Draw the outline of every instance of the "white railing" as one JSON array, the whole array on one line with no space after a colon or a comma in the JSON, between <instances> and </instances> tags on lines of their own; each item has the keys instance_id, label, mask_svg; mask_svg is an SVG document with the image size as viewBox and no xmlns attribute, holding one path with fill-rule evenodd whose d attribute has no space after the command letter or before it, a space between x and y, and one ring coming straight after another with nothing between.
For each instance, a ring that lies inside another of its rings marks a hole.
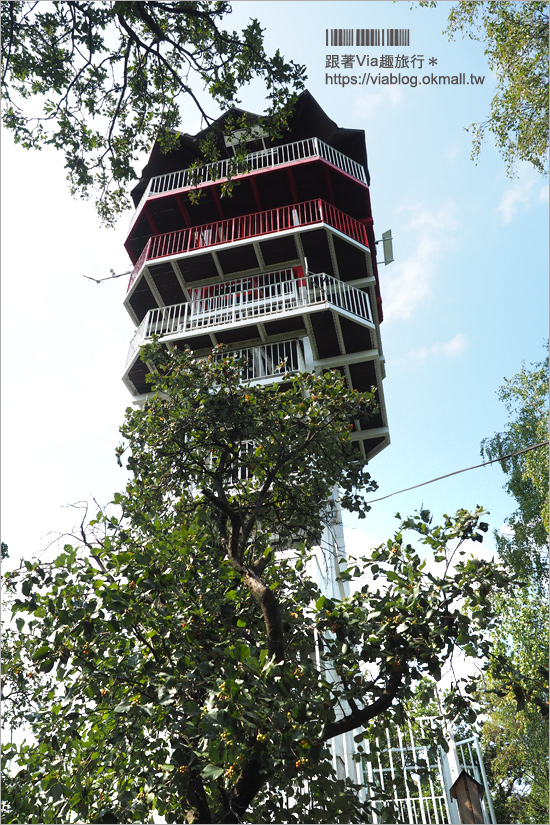
<instances>
[{"instance_id":1,"label":"white railing","mask_svg":"<svg viewBox=\"0 0 550 825\"><path fill-rule=\"evenodd\" d=\"M394 803L398 812L396 821L404 823L429 823L433 825L448 823L448 815L446 801L444 794L437 796L421 798L412 796L395 799Z\"/></svg>"},{"instance_id":2,"label":"white railing","mask_svg":"<svg viewBox=\"0 0 550 825\"><path fill-rule=\"evenodd\" d=\"M253 440L248 439L240 441L238 452L234 457L230 468L231 472L231 479L234 484L240 481L247 481L250 477L250 467L251 459L257 446ZM211 451L208 457L206 457L206 465L209 470L215 470L220 457ZM230 488L233 492L235 488Z\"/></svg>"},{"instance_id":3,"label":"white railing","mask_svg":"<svg viewBox=\"0 0 550 825\"><path fill-rule=\"evenodd\" d=\"M241 349L227 353L220 353L219 358L234 358L242 362L242 381L257 381L267 378L283 377L287 373L297 372L304 369L303 359L297 339Z\"/></svg>"},{"instance_id":4,"label":"white railing","mask_svg":"<svg viewBox=\"0 0 550 825\"><path fill-rule=\"evenodd\" d=\"M486 821L493 823L496 822L495 814L486 775L483 758L477 736L470 736L468 738L455 742L457 755L460 768L466 771L482 785L484 786L485 794L481 802L482 808L484 811Z\"/></svg>"},{"instance_id":5,"label":"white railing","mask_svg":"<svg viewBox=\"0 0 550 825\"><path fill-rule=\"evenodd\" d=\"M149 310L135 333L131 346L128 361L132 358L143 342L155 335L166 336L214 327L235 325L241 322L280 315L299 308L313 308L323 304L343 310L373 325L373 318L368 294L327 274L311 274L295 277L293 269L211 285L207 287L191 290L191 301Z\"/></svg>"},{"instance_id":6,"label":"white railing","mask_svg":"<svg viewBox=\"0 0 550 825\"><path fill-rule=\"evenodd\" d=\"M291 143L273 147L245 155L242 172L236 166L233 158L226 159L197 167L180 170L151 178L145 194L145 197L209 183L235 175L295 162L309 158L320 157L360 181L366 183L365 167L315 137Z\"/></svg>"},{"instance_id":7,"label":"white railing","mask_svg":"<svg viewBox=\"0 0 550 825\"><path fill-rule=\"evenodd\" d=\"M365 746L368 754L374 744L373 753L366 765L367 781L371 798L375 799L379 791L385 791L394 806L397 815L396 822L406 822L412 825L433 825L452 822L448 814L440 750L435 746L436 737L434 728L438 725L437 720L427 717L417 719L420 729L414 732L411 723L402 728L394 725L386 729L385 735L368 740ZM420 763L432 771L428 776L421 777ZM379 803L375 803L375 808L384 807ZM398 784L404 784L403 788L398 788ZM375 822L381 821L377 815ZM431 739L433 746L428 745Z\"/></svg>"},{"instance_id":8,"label":"white railing","mask_svg":"<svg viewBox=\"0 0 550 825\"><path fill-rule=\"evenodd\" d=\"M133 361L135 356L139 352L140 348L144 342L143 339L143 329L144 321L138 326L134 332L132 339L130 343L126 361L127 366Z\"/></svg>"},{"instance_id":9,"label":"white railing","mask_svg":"<svg viewBox=\"0 0 550 825\"><path fill-rule=\"evenodd\" d=\"M465 770L483 785L485 793L482 803L484 822L495 823L495 818L478 739L474 736L457 743L448 730L443 736L448 745L448 753L443 749L438 732L444 734L443 721L437 717L418 717L415 721L415 730L410 721L402 727L392 725L381 735L366 739L365 746L367 760L363 763L367 787L374 804L375 813L374 822L388 821L389 805L393 806L393 822L406 822L412 825L441 825L460 821L458 817L458 808L454 813L450 792L451 784L457 777L455 772L451 773L450 763L455 760L450 754L456 755L456 771ZM376 801L380 790L385 791L387 802Z\"/></svg>"}]
</instances>

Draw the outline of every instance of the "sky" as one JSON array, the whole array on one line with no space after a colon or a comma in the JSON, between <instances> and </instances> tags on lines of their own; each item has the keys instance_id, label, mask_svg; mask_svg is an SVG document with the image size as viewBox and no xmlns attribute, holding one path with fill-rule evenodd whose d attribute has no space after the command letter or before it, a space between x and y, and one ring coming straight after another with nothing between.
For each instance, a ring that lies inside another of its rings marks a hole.
<instances>
[{"instance_id":1,"label":"sky","mask_svg":"<svg viewBox=\"0 0 550 825\"><path fill-rule=\"evenodd\" d=\"M381 328L387 375L384 388L392 444L372 460L370 470L380 487L372 499L481 462L480 442L503 428L508 414L496 396L499 386L523 365L541 360L548 331L548 182L525 164L518 165L516 179L506 178L505 164L489 138L476 165L471 159L471 137L464 128L487 117L495 85L480 43L465 38L450 43L442 32L450 3L440 3L437 9L410 9L410 2L236 1L228 25L237 29L256 16L265 29L266 48L306 65L309 91L338 126L365 130L376 238L392 229L395 261L379 271L385 318ZM123 306L127 277L96 284L84 277L104 278L131 268L123 246L132 212L123 215L114 229L101 228L92 203L70 198L61 155L53 150L26 152L4 134L1 153L2 223L2 540L8 543L13 562L46 552L51 542L81 523L83 511L74 507L84 501L106 504L125 483L125 472L116 465L115 452L125 408L132 402L121 379L133 326ZM484 505L491 528L499 530L515 505L503 490L504 474L495 464L374 503L366 521L343 516L349 552L364 552L392 535L397 510L404 516L424 507L435 516ZM409 47L326 47L327 28L402 28L410 30ZM345 85L331 78L357 75L359 70L325 67L347 53L378 81L370 85ZM483 77L483 82L449 86L411 82L410 77L433 74ZM260 114L265 104L262 88L255 84L242 92L242 107ZM372 64L383 55L415 57L415 68L389 70ZM194 111L186 111L181 130L194 134L202 126ZM392 74L402 82L382 82ZM494 546L489 534L487 552Z\"/></svg>"}]
</instances>

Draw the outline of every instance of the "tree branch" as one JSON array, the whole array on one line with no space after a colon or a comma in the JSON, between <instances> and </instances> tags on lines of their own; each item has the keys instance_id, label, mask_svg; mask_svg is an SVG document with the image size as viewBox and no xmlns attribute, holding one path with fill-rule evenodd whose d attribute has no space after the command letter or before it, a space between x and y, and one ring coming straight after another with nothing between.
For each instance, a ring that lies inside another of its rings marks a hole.
<instances>
[{"instance_id":1,"label":"tree branch","mask_svg":"<svg viewBox=\"0 0 550 825\"><path fill-rule=\"evenodd\" d=\"M217 821L225 823L240 823L242 815L246 812L251 802L269 777L268 773L261 770L261 763L253 756L245 765L233 789L229 802L229 811L224 812L224 816Z\"/></svg>"},{"instance_id":2,"label":"tree branch","mask_svg":"<svg viewBox=\"0 0 550 825\"><path fill-rule=\"evenodd\" d=\"M202 780L200 775L194 774L190 779L190 783L189 800L196 809L200 817L198 821L203 825L207 825L213 821L207 797Z\"/></svg>"},{"instance_id":3,"label":"tree branch","mask_svg":"<svg viewBox=\"0 0 550 825\"><path fill-rule=\"evenodd\" d=\"M403 675L401 671L391 675L386 686L381 696L369 705L326 725L321 736L321 741L327 741L338 735L343 734L354 729L365 725L368 721L389 708L393 701L401 684Z\"/></svg>"}]
</instances>

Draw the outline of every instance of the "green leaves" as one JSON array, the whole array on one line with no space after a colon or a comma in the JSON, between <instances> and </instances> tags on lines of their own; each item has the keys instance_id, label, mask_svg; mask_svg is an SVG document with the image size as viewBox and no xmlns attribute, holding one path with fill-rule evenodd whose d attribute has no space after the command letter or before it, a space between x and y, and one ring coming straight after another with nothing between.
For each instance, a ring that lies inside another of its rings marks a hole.
<instances>
[{"instance_id":1,"label":"green leaves","mask_svg":"<svg viewBox=\"0 0 550 825\"><path fill-rule=\"evenodd\" d=\"M483 122L472 124L473 142L472 158L477 159L487 132L491 133L506 162L508 174L513 177L515 165L520 161L526 161L543 174L548 174L548 7L545 2L502 2L496 3L474 2L458 2L451 7L446 31L452 40L458 32L483 43L489 64L497 79L497 91L491 103L491 111Z\"/></svg>"},{"instance_id":2,"label":"green leaves","mask_svg":"<svg viewBox=\"0 0 550 825\"><path fill-rule=\"evenodd\" d=\"M93 3L49 5L22 2L2 5L4 126L13 131L15 140L30 149L50 144L64 151L72 193L87 197L95 189L99 215L109 226L128 204L128 183L139 176L134 166L140 153L149 151L154 140L158 140L164 152L177 146L181 104L189 97L207 123L212 121L193 89L193 77L223 111L238 105L240 89L256 77L265 82L269 104L265 125L269 133L277 135L288 114L295 92L303 88L304 68L296 63L284 61L278 53L270 58L264 50L262 30L254 20L240 33L225 30L224 19L231 9L228 3L189 2ZM206 162L214 159L214 149L205 146ZM24 114L20 102L27 101Z\"/></svg>"},{"instance_id":3,"label":"green leaves","mask_svg":"<svg viewBox=\"0 0 550 825\"><path fill-rule=\"evenodd\" d=\"M157 516L193 510L209 524L213 511L229 519L229 511L234 509L243 528L242 539L246 542L254 526L254 554L268 557L273 534L282 542L300 535L317 539L322 529L321 503L330 497L334 484L341 485L343 504L364 513L368 508L354 492L358 488L374 489L374 485L364 467L353 461L348 425L358 410L374 403L371 395L347 392L336 374L290 377L282 387L241 386L241 365L235 359L223 360L221 351L199 362L186 353L167 353L157 343L144 349L143 358L156 366L150 382L157 394L147 405L146 411L130 411L121 431L128 445L118 451L119 457L129 451L128 466L135 476L130 493L141 496L141 506L152 506ZM214 492L219 483L224 489L224 495ZM172 512L173 496L179 499ZM244 547L238 551L247 555L250 551Z\"/></svg>"},{"instance_id":4,"label":"green leaves","mask_svg":"<svg viewBox=\"0 0 550 825\"><path fill-rule=\"evenodd\" d=\"M486 769L492 784L495 809L499 821L537 822L548 820L548 785L545 766L548 758L548 674L546 665L548 656L548 447L543 446L501 462L508 492L516 499L517 509L507 520L506 530L494 533L500 560L510 572L511 587L496 570L494 580L505 592L487 592L483 603L473 604L473 616L480 625L488 628L492 642L486 670L474 693L484 715L482 735ZM509 419L503 431L482 442L482 455L490 460L544 441L548 438L548 357L542 362L523 368L500 388L499 395L509 412ZM524 782L524 777L529 777L528 787Z\"/></svg>"},{"instance_id":5,"label":"green leaves","mask_svg":"<svg viewBox=\"0 0 550 825\"><path fill-rule=\"evenodd\" d=\"M224 768L220 767L210 764L205 767L201 772L202 777L207 780L215 780L223 776L224 772Z\"/></svg>"},{"instance_id":6,"label":"green leaves","mask_svg":"<svg viewBox=\"0 0 550 825\"><path fill-rule=\"evenodd\" d=\"M501 558L538 592L546 592L548 580L548 495L549 459L548 447L543 446L537 449L509 459L501 464L506 477L505 487L517 502L518 508L507 520L509 531L494 535ZM510 418L503 432L483 441L481 447L482 455L488 459L493 459L505 454L513 453L548 439L548 356L544 360L527 368L524 364L520 372L504 383L499 392L499 396L508 410Z\"/></svg>"},{"instance_id":7,"label":"green leaves","mask_svg":"<svg viewBox=\"0 0 550 825\"><path fill-rule=\"evenodd\" d=\"M509 578L493 564L476 558L455 562L466 541L479 540L482 509L473 513L460 511L453 517L446 516L444 525L433 525L425 512L402 522L392 539L361 559L362 575L379 581L379 585L368 584L325 614L319 610L318 626L324 637L323 656L327 663L332 662L342 681L341 698L349 702L362 703L373 690L373 706L378 691L399 678L399 695L403 699L411 695L415 683L425 674L439 681L445 664L459 647L466 655L475 658L487 652L486 631L495 621L489 610L488 595L509 582ZM411 533L417 534L419 550L405 540ZM421 546L429 547L429 561L421 557Z\"/></svg>"},{"instance_id":8,"label":"green leaves","mask_svg":"<svg viewBox=\"0 0 550 825\"><path fill-rule=\"evenodd\" d=\"M226 821L279 821L278 799L292 787L291 821L359 822L371 819L351 784L337 780L326 744L334 737L375 720L392 719L426 673L437 678L459 645L471 656L484 651L492 619L487 607L488 594L508 580L493 563L460 557L463 548L483 535L482 511L460 512L436 526L426 512L402 521L393 538L353 565L340 558L341 579L350 582L350 598L327 598L305 574L312 562L323 526L323 505L337 483L352 506L367 512L357 489L374 486L350 449L348 422L373 402L371 396L347 392L338 375L286 377L285 390L241 384L241 364L216 353L200 362L185 353L168 353L155 344L146 350L154 393L143 408L126 412L121 450L132 473L126 489L115 497L115 517L108 508L83 526L83 545L66 548L52 563L29 563L11 574L15 621L7 636L7 720L16 727L26 725L34 740L8 752L20 770L8 772L6 797L14 810L13 821L152 821L154 809L168 820ZM467 713L473 700L457 688L455 706Z\"/></svg>"}]
</instances>

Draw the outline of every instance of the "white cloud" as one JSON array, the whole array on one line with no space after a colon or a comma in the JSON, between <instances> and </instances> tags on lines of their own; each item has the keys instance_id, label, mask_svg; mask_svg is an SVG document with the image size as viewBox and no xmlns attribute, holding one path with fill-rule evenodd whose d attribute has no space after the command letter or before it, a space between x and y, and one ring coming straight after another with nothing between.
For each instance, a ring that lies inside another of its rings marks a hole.
<instances>
[{"instance_id":1,"label":"white cloud","mask_svg":"<svg viewBox=\"0 0 550 825\"><path fill-rule=\"evenodd\" d=\"M392 264L391 269L384 271L384 316L387 321L410 318L418 307L431 296L433 285L443 253L457 245L456 235L458 228L458 223L454 215L454 208L452 204L445 204L436 211L414 205L403 208L412 216L400 229L402 237L401 246L406 249L408 232L412 241L402 260Z\"/></svg>"},{"instance_id":2,"label":"white cloud","mask_svg":"<svg viewBox=\"0 0 550 825\"><path fill-rule=\"evenodd\" d=\"M433 359L452 359L461 355L467 349L467 340L463 333L459 332L454 337L447 341L437 342L430 346L422 346L410 351L407 356L407 360L413 360L417 363L421 363Z\"/></svg>"},{"instance_id":3,"label":"white cloud","mask_svg":"<svg viewBox=\"0 0 550 825\"><path fill-rule=\"evenodd\" d=\"M449 341L442 344L441 349L442 353L447 357L455 357L461 354L465 351L467 344L466 337L461 333L459 333Z\"/></svg>"},{"instance_id":4,"label":"white cloud","mask_svg":"<svg viewBox=\"0 0 550 825\"><path fill-rule=\"evenodd\" d=\"M452 163L456 158L460 156L461 151L460 147L456 144L455 144L450 147L448 151L444 153L444 157Z\"/></svg>"},{"instance_id":5,"label":"white cloud","mask_svg":"<svg viewBox=\"0 0 550 825\"><path fill-rule=\"evenodd\" d=\"M519 168L517 177L503 193L499 204L496 209L505 224L509 224L517 213L527 211L538 201L546 201L548 197L548 189L546 185L541 185L541 177L528 163L522 163Z\"/></svg>"},{"instance_id":6,"label":"white cloud","mask_svg":"<svg viewBox=\"0 0 550 825\"><path fill-rule=\"evenodd\" d=\"M353 107L353 115L364 119L366 111L370 118L375 110L399 107L405 102L403 91L395 86L389 87L384 86L384 91L370 91L359 94L354 100Z\"/></svg>"}]
</instances>

